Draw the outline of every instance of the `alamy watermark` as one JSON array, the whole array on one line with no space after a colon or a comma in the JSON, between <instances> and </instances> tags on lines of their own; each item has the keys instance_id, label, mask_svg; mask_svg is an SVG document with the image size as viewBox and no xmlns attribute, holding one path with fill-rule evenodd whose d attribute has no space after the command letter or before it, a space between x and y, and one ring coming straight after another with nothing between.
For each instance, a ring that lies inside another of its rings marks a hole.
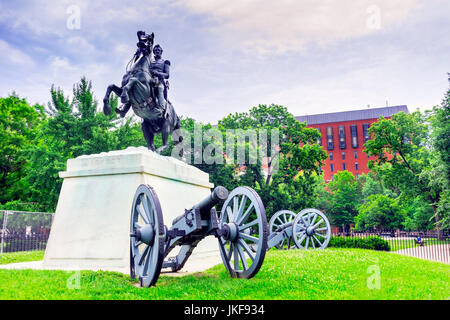
<instances>
[{"instance_id":1,"label":"alamy watermark","mask_svg":"<svg viewBox=\"0 0 450 320\"><path fill-rule=\"evenodd\" d=\"M266 130L268 129L260 129L256 130L250 129L246 130L240 129L227 129L224 133L215 127L204 131L202 125L196 124L192 133L184 129L175 130L172 134L173 142L183 140L174 146L171 156L190 164L235 164L242 166L257 164L259 159L261 164L268 166L272 174L278 171L279 146L280 134L278 129Z\"/></svg>"},{"instance_id":2,"label":"alamy watermark","mask_svg":"<svg viewBox=\"0 0 450 320\"><path fill-rule=\"evenodd\" d=\"M379 6L375 5L370 5L372 6L367 7L366 12L369 16L366 20L366 27L371 30L379 30L381 27L381 9Z\"/></svg>"},{"instance_id":3,"label":"alamy watermark","mask_svg":"<svg viewBox=\"0 0 450 320\"><path fill-rule=\"evenodd\" d=\"M75 270L77 271L72 272L66 282L66 285L69 290L80 289L81 287L81 274L79 270Z\"/></svg>"},{"instance_id":4,"label":"alamy watermark","mask_svg":"<svg viewBox=\"0 0 450 320\"><path fill-rule=\"evenodd\" d=\"M66 13L69 15L66 21L66 27L70 30L79 30L81 27L81 10L79 6L75 5L71 5L66 9Z\"/></svg>"},{"instance_id":5,"label":"alamy watermark","mask_svg":"<svg viewBox=\"0 0 450 320\"><path fill-rule=\"evenodd\" d=\"M367 269L367 274L370 274L367 278L367 288L371 290L375 290L373 289L379 290L381 287L381 273L379 265L379 260L376 258L373 262L376 264L370 265Z\"/></svg>"}]
</instances>

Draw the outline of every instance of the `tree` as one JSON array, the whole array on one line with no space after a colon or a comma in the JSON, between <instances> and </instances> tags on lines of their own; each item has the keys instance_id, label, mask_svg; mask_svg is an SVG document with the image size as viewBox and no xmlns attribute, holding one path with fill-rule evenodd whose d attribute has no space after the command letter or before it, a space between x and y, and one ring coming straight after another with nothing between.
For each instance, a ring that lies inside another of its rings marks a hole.
<instances>
[{"instance_id":1,"label":"tree","mask_svg":"<svg viewBox=\"0 0 450 320\"><path fill-rule=\"evenodd\" d=\"M426 199L419 195L411 201L404 203L405 213L406 213L405 218L404 225L405 229L410 230L430 230L434 228L433 220L434 214L432 208Z\"/></svg>"},{"instance_id":2,"label":"tree","mask_svg":"<svg viewBox=\"0 0 450 320\"><path fill-rule=\"evenodd\" d=\"M429 115L428 119L432 130L431 135L432 155L431 166L426 169L423 173L423 178L429 182L429 187L433 189L440 189L441 191L435 203L436 208L435 213L435 219L441 229L450 229L450 145L450 87L440 106L435 106ZM450 82L450 73L449 80Z\"/></svg>"},{"instance_id":3,"label":"tree","mask_svg":"<svg viewBox=\"0 0 450 320\"><path fill-rule=\"evenodd\" d=\"M6 98L0 98L0 195L0 203L8 201L17 200L21 197L24 189L26 189L26 183L24 180L24 167L27 161L23 157L23 150L32 145L38 133L41 123L45 117L42 106L37 104L30 106L26 100L18 97L15 93Z\"/></svg>"},{"instance_id":4,"label":"tree","mask_svg":"<svg viewBox=\"0 0 450 320\"><path fill-rule=\"evenodd\" d=\"M254 188L261 196L269 217L277 211L283 209L289 209L295 211L299 211L314 204L318 195L316 186L319 182L319 170L327 156L323 148L316 143L319 134L317 130L306 127L306 123L300 123L289 113L286 107L272 104L273 105L261 105L251 108L248 112L232 114L219 121L218 127L223 130L230 129L254 130L259 138L263 132L268 133L264 144L259 141L259 148L269 151L266 157L267 169L267 174L263 173L260 163L245 166L245 172L239 180ZM272 138L279 139L279 150L271 150L273 143ZM271 131L278 133L274 136L270 135Z\"/></svg>"},{"instance_id":5,"label":"tree","mask_svg":"<svg viewBox=\"0 0 450 320\"><path fill-rule=\"evenodd\" d=\"M401 200L410 201L419 195L423 195L433 209L436 216L436 222L440 222L437 213L438 204L443 189L438 185L431 183L430 176L422 174L432 167L432 145L430 144L429 129L426 117L418 111L413 113L407 114L401 112L392 116L389 120L382 117L370 127L371 140L367 141L365 146L370 155L378 155L377 159L373 161L369 161L369 168L374 169L382 178L384 182L395 187L399 190Z\"/></svg>"},{"instance_id":6,"label":"tree","mask_svg":"<svg viewBox=\"0 0 450 320\"><path fill-rule=\"evenodd\" d=\"M329 192L328 201L328 213L330 214L330 218L333 224L337 226L342 226L348 232L350 225L354 224L354 219L358 213L358 209L362 199L361 194L361 185L355 180L355 176L350 172L345 170L346 171L341 171L334 175L334 180L328 183Z\"/></svg>"},{"instance_id":7,"label":"tree","mask_svg":"<svg viewBox=\"0 0 450 320\"><path fill-rule=\"evenodd\" d=\"M366 203L362 204L359 208L359 213L355 218L355 226L357 230L368 230L372 229L379 230L388 229L386 230L402 229L405 216L405 211L401 205L399 205L398 201L391 198L386 195L380 194L374 194L369 196Z\"/></svg>"}]
</instances>

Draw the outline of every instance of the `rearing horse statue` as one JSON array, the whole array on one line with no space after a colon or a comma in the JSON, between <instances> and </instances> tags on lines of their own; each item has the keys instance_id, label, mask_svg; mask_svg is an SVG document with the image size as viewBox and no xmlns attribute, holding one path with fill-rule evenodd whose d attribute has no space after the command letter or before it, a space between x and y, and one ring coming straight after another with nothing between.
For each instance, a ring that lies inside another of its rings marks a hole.
<instances>
[{"instance_id":1,"label":"rearing horse statue","mask_svg":"<svg viewBox=\"0 0 450 320\"><path fill-rule=\"evenodd\" d=\"M121 86L119 87L114 84L108 86L105 96L103 100L104 104L103 110L106 115L111 114L111 108L109 104L109 98L112 91L120 97L123 104L123 109L116 108L114 111L124 117L126 113L131 107L136 115L143 119L141 126L149 150L155 151L154 139L155 134L161 133L163 144L156 152L160 153L168 148L168 139L173 130L180 129L180 121L170 101L155 101L159 98L162 99L162 95L155 92L161 80L151 71L151 57L153 49L154 34L148 35L142 31L138 31L138 49L129 64L134 60L131 69L127 71L123 77ZM182 137L175 143L181 143Z\"/></svg>"}]
</instances>

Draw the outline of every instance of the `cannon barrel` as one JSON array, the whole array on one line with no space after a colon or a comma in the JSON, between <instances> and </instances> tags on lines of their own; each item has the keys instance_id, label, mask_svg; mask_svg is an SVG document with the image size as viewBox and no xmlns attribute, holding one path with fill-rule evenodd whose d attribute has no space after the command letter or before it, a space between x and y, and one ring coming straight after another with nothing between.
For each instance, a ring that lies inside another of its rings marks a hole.
<instances>
[{"instance_id":1,"label":"cannon barrel","mask_svg":"<svg viewBox=\"0 0 450 320\"><path fill-rule=\"evenodd\" d=\"M205 217L210 214L210 212L211 208L220 203L226 200L228 196L228 192L226 188L222 186L217 186L210 195L203 200L192 208L193 209L197 208L200 209L201 217Z\"/></svg>"},{"instance_id":2,"label":"cannon barrel","mask_svg":"<svg viewBox=\"0 0 450 320\"><path fill-rule=\"evenodd\" d=\"M214 189L212 193L203 200L197 204L193 206L191 210L198 208L200 210L200 214L202 219L206 219L210 213L211 208L220 203L226 200L228 196L228 192L226 188L222 186L219 186ZM172 224L174 224L185 217L186 213L179 216L173 220Z\"/></svg>"}]
</instances>

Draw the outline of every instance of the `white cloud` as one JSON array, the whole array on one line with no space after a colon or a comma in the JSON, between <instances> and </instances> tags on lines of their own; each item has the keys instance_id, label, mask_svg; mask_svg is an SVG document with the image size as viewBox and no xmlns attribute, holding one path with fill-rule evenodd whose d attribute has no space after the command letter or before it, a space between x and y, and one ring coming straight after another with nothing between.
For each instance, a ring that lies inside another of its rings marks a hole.
<instances>
[{"instance_id":1,"label":"white cloud","mask_svg":"<svg viewBox=\"0 0 450 320\"><path fill-rule=\"evenodd\" d=\"M5 41L0 39L0 61L7 64L12 64L17 66L28 67L32 66L35 64L32 58L28 55L22 51L14 47Z\"/></svg>"},{"instance_id":2,"label":"white cloud","mask_svg":"<svg viewBox=\"0 0 450 320\"><path fill-rule=\"evenodd\" d=\"M182 3L194 13L207 15L216 22L215 32L229 44L235 47L240 46L244 49L264 53L273 53L274 48L278 53L302 51L308 43L324 44L348 38L366 35L374 31L368 25L368 20L373 18L374 11L368 10L368 8L379 8L381 30L385 29L404 20L416 5L416 0L391 1L387 0L360 0L356 1L310 0L297 1L293 0L241 0L237 1L223 0L212 1L206 0L187 0Z\"/></svg>"}]
</instances>

